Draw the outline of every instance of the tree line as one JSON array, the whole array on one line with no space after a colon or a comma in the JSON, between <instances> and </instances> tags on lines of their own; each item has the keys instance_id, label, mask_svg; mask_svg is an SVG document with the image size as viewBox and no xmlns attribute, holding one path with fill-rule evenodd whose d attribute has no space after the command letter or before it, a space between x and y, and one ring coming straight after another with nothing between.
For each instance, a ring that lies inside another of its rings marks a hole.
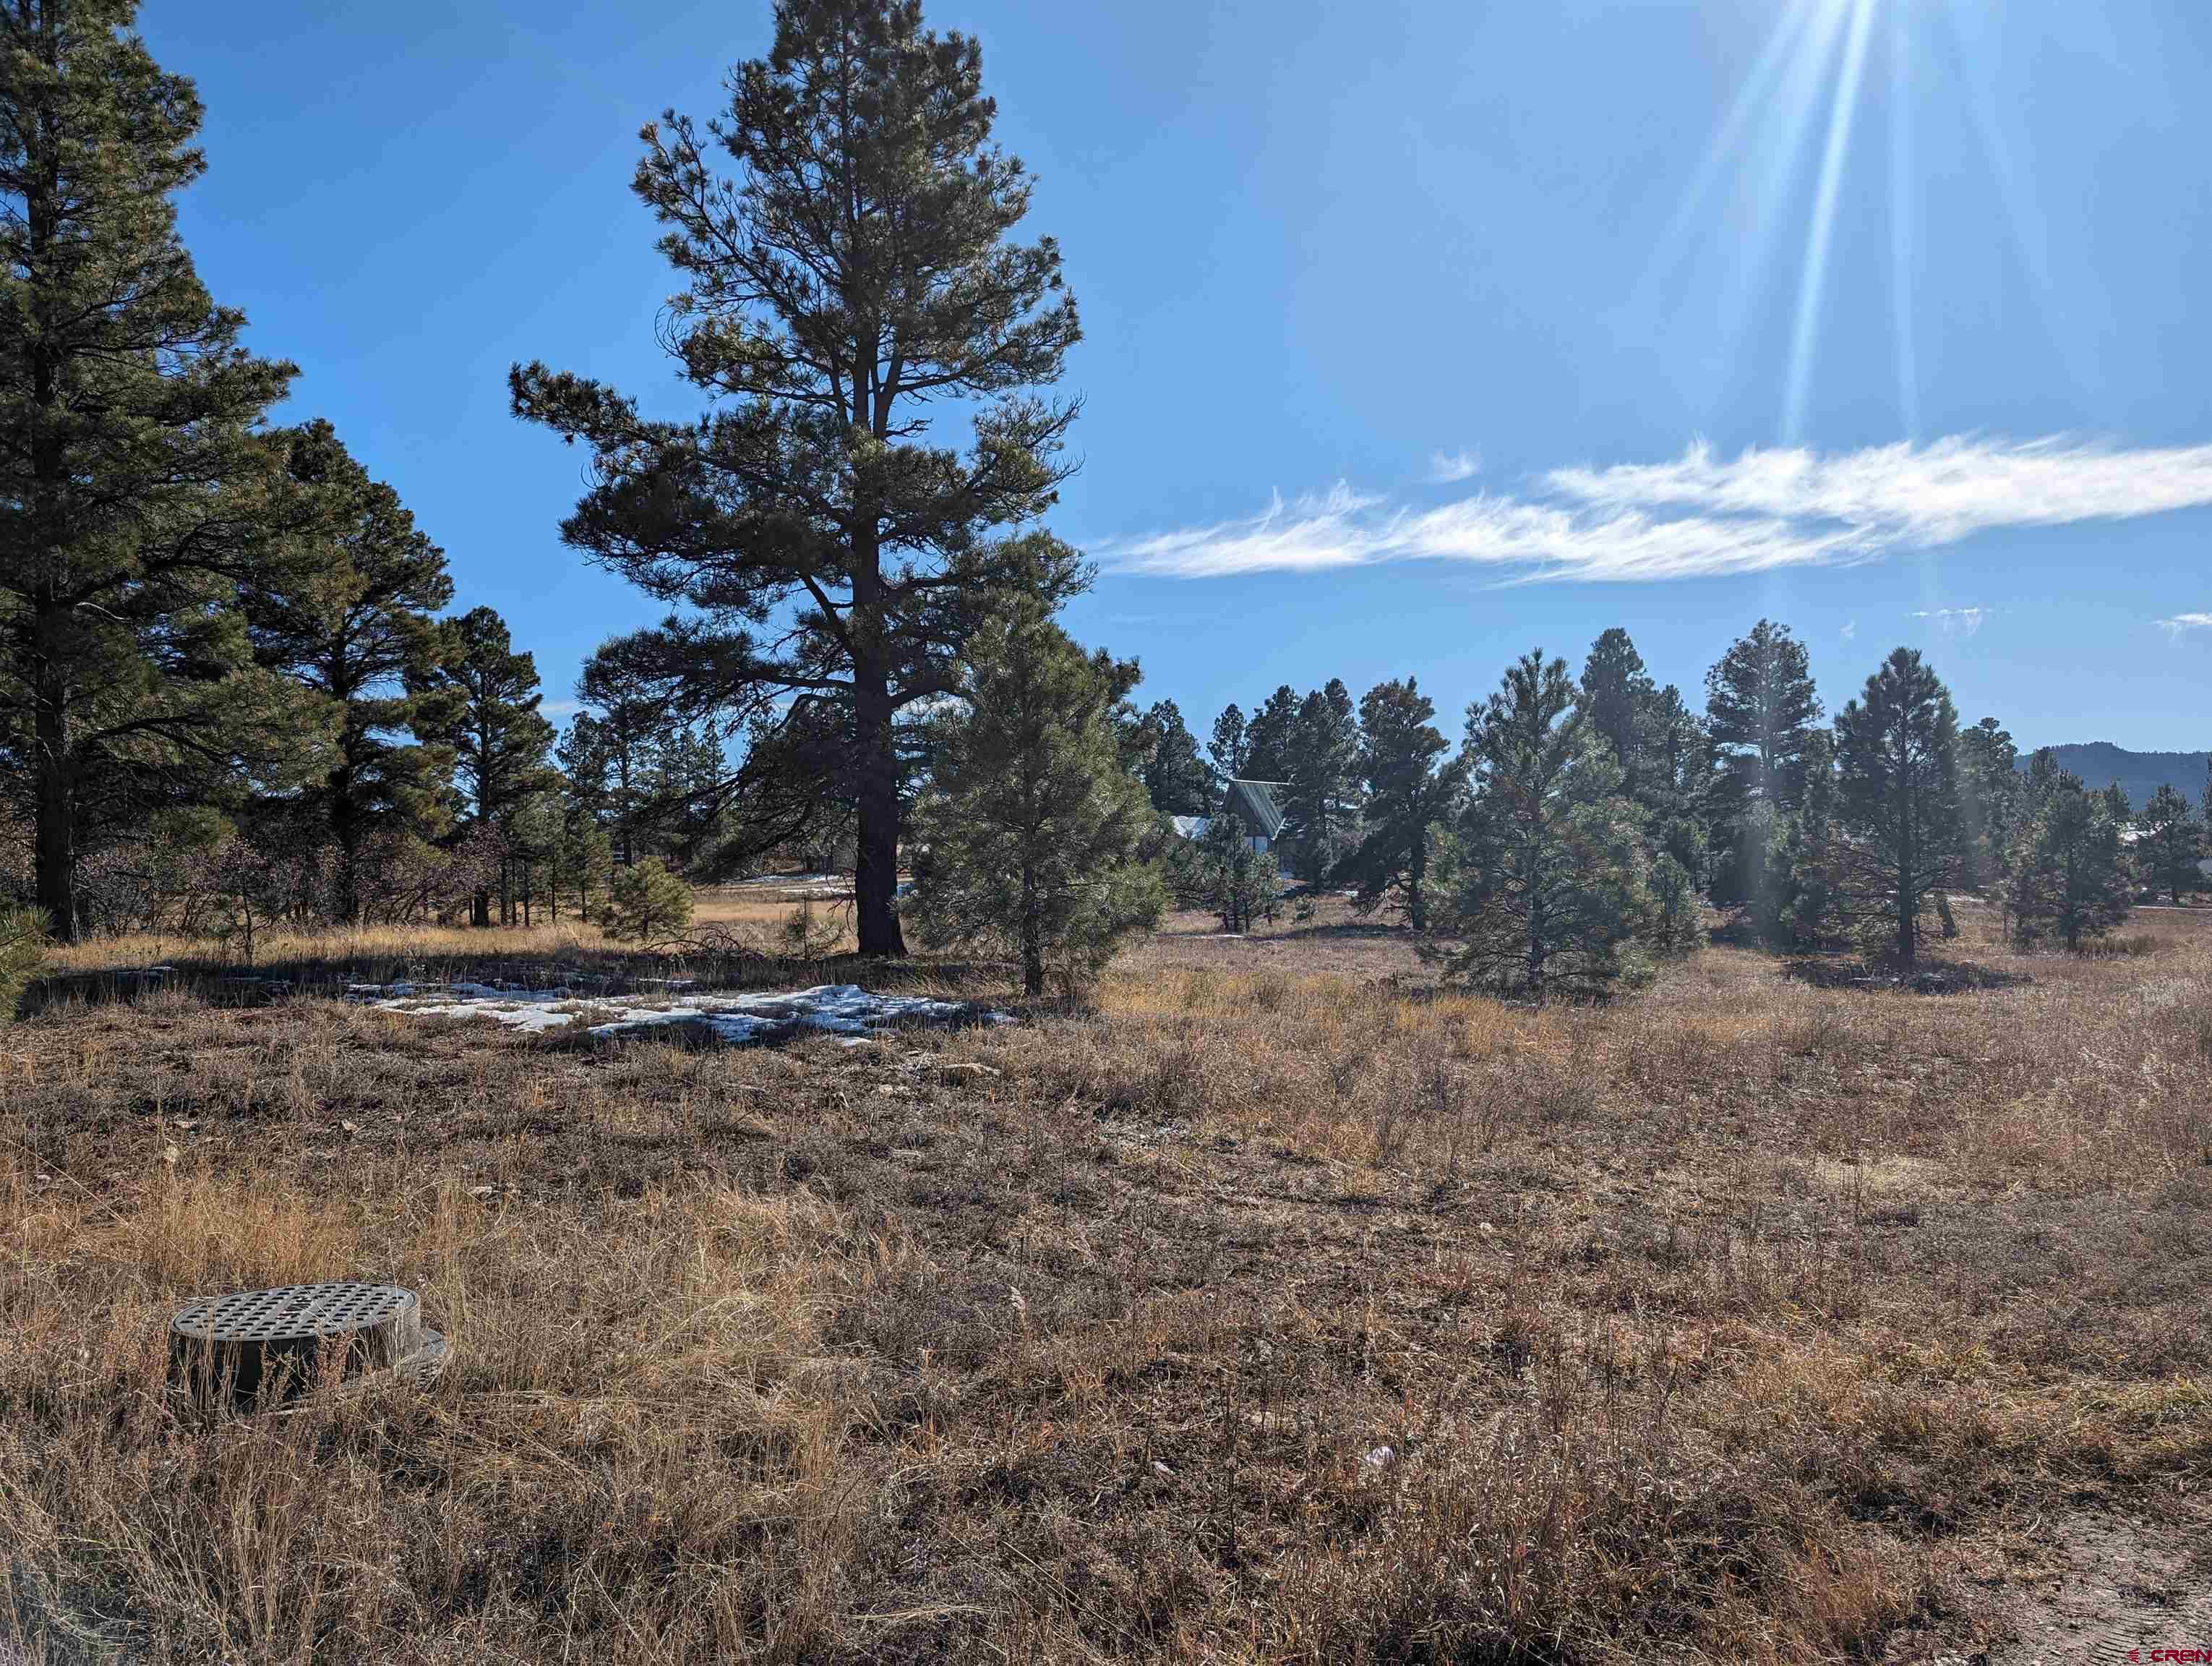
<instances>
[{"instance_id":1,"label":"tree line","mask_svg":"<svg viewBox=\"0 0 2212 1666\"><path fill-rule=\"evenodd\" d=\"M1702 712L1652 678L1625 630L1606 630L1571 678L1565 662L1534 652L1508 670L1498 693L1470 708L1457 751L1434 725L1435 708L1412 678L1377 684L1354 705L1340 680L1304 696L1280 687L1249 717L1233 702L1216 720L1203 752L1173 701L1158 702L1136 720L1140 776L1161 816L1202 815L1220 807L1230 780L1256 777L1280 785L1289 872L1310 885L1347 885L1363 909L1395 908L1411 926L1464 939L1459 964L1491 981L1529 988L1609 984L1693 943L1700 899L1727 911L1756 939L1783 950L1862 945L1911 967L1930 934L1955 935L1951 895L1976 891L1997 904L2017 939L2079 945L2117 924L2137 894L2162 891L2177 903L2203 886L2212 778L2197 805L2170 784L2138 812L2117 785L2094 792L2040 751L2027 761L1996 718L1961 729L1949 690L1915 650L1898 648L1828 723L1803 645L1784 626L1762 619L1710 669ZM1177 890L1241 921L1238 829L1181 854Z\"/></svg>"},{"instance_id":2,"label":"tree line","mask_svg":"<svg viewBox=\"0 0 2212 1666\"><path fill-rule=\"evenodd\" d=\"M1091 569L1046 529L1080 403L1057 390L1081 325L1052 237L1023 238L1032 179L997 143L975 40L925 28L918 0L777 0L770 51L731 72L726 104L704 124L671 110L643 129L633 184L676 279L660 336L697 409L652 417L624 391L532 361L509 372L513 413L586 453L586 485L559 536L667 610L659 623L604 642L585 666L565 732L548 721L535 662L493 609L456 611L446 553L324 421L272 423L299 372L242 346L243 317L209 295L178 234L173 198L203 172L197 94L131 33L136 0L19 0L0 21L0 814L11 891L51 928L254 929L256 921L525 923L568 910L651 936L680 924L682 885L787 860L850 865L860 952L902 955L909 921L935 945L989 943L1014 955L1030 986L1081 973L1175 896L1212 903L1234 927L1278 904L1278 874L1218 807L1229 779L1273 781L1296 873L1451 941L1466 975L1535 991L1604 987L1692 944L1701 898L1732 909L1765 941L1811 946L1880 930L1906 962L1960 885L1999 895L2017 931L2080 941L2118 906L2117 863L2154 863L2179 897L2203 830L2176 793L2137 817L2038 763L2016 777L2011 739L1992 721L1963 732L1933 671L1900 649L1829 724L1790 632L1763 622L1713 668L1701 713L1650 677L1625 632L1601 635L1578 675L1538 652L1516 663L1451 745L1412 677L1353 696L1340 680L1222 712L1201 746L1171 700L1139 706L1138 665L1073 644L1054 618ZM1212 816L1205 841L1176 836L1175 816Z\"/></svg>"},{"instance_id":3,"label":"tree line","mask_svg":"<svg viewBox=\"0 0 2212 1666\"><path fill-rule=\"evenodd\" d=\"M544 716L536 666L489 608L453 616L445 555L323 423L272 426L297 368L244 350L242 315L209 295L178 235L173 198L203 172L197 94L131 33L135 0L27 0L0 10L0 350L9 368L0 398L0 762L16 891L58 934L160 922L196 928L246 915L360 923L464 915L481 925L596 906L621 871L658 860L712 878L779 853L852 855L862 948L902 953L897 865L936 703L957 693L970 638L1017 612L1051 610L1088 581L1084 562L1036 525L1068 469L1060 450L1077 404L1050 395L1079 326L1053 240L1016 241L1031 181L995 144L975 41L927 30L912 0L786 0L769 54L732 72L728 107L703 126L672 112L647 128L634 187L664 228L659 246L684 286L667 307L666 347L706 406L696 421L649 421L618 391L531 363L510 376L515 413L588 450L591 488L561 530L568 544L671 605L664 624L604 645L576 690L583 713L560 735ZM933 407L968 413L966 443L951 441Z\"/></svg>"}]
</instances>

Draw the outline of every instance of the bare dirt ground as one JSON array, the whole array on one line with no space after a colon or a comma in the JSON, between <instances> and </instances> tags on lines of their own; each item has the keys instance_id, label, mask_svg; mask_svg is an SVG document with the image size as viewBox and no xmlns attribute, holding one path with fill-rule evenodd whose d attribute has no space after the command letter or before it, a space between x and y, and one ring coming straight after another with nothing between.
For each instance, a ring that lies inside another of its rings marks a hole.
<instances>
[{"instance_id":1,"label":"bare dirt ground","mask_svg":"<svg viewBox=\"0 0 2212 1666\"><path fill-rule=\"evenodd\" d=\"M1095 1013L1034 1009L1022 1026L742 1049L645 1039L595 1045L350 1006L306 992L249 1008L196 987L52 1006L0 1043L0 1630L33 1658L422 1660L2073 1661L2206 1645L2201 1509L2212 1432L2212 915L2160 913L2103 959L2021 958L1978 938L1960 955L2029 982L1947 996L1811 986L1747 950L1715 947L1613 1006L1534 1011L1443 992L1404 939L1331 905L1237 939L1190 915L1116 963ZM437 1390L213 1421L183 1412L163 1388L162 1325L194 1293L320 1276L386 1277L416 1287L459 1355ZM937 968L909 983L1002 997L991 969ZM295 959L342 981L365 956L301 944ZM848 962L805 981L879 981Z\"/></svg>"}]
</instances>

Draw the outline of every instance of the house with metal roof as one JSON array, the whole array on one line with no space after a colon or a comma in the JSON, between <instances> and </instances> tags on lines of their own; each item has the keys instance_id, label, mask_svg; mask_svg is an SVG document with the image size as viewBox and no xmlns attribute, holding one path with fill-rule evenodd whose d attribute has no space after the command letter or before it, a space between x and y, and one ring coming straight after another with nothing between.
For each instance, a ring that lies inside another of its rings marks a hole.
<instances>
[{"instance_id":1,"label":"house with metal roof","mask_svg":"<svg viewBox=\"0 0 2212 1666\"><path fill-rule=\"evenodd\" d=\"M1234 816L1241 825L1246 843L1257 854L1276 850L1279 860L1284 854L1277 847L1288 821L1279 796L1288 783L1237 778L1225 783L1222 807L1216 816ZM1177 816L1171 818L1177 832L1194 842L1206 838L1216 817Z\"/></svg>"}]
</instances>

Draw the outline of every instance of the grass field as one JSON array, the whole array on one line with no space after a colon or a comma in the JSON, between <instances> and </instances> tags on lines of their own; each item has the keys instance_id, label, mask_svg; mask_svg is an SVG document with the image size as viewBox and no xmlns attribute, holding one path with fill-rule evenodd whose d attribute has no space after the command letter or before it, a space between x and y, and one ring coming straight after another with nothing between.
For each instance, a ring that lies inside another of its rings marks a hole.
<instances>
[{"instance_id":1,"label":"grass field","mask_svg":"<svg viewBox=\"0 0 2212 1666\"><path fill-rule=\"evenodd\" d=\"M1115 963L1093 1014L1036 1010L1019 1026L738 1050L649 1039L595 1046L349 1006L308 990L256 1007L181 983L131 1002L62 999L1 1037L0 1629L30 1659L441 1661L1486 1661L2068 1659L2212 1642L2201 1557L2212 1403L2212 913L2144 913L2105 958L2013 957L1964 909L1972 959L2033 982L1948 997L1809 985L1752 951L1716 946L1613 1006L1530 1010L1443 992L1401 937L1340 914L1236 939L1188 915ZM343 1275L407 1283L460 1352L435 1391L313 1400L281 1415L204 1420L165 1392L162 1328L175 1304L210 1290ZM429 956L599 957L595 933L566 925L520 939L288 941L262 957L337 982ZM758 970L757 981L878 981L836 962ZM997 973L971 967L926 976L1003 1000ZM71 953L76 971L149 956L115 944Z\"/></svg>"}]
</instances>

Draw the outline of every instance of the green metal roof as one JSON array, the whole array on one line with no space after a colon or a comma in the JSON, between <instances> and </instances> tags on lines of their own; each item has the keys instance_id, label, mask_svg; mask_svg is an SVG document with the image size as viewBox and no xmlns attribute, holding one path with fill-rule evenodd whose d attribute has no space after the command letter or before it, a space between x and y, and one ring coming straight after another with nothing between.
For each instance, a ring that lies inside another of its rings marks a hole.
<instances>
[{"instance_id":1,"label":"green metal roof","mask_svg":"<svg viewBox=\"0 0 2212 1666\"><path fill-rule=\"evenodd\" d=\"M1225 788L1223 813L1237 815L1251 832L1271 840L1279 835L1287 818L1277 801L1277 792L1287 784L1283 782L1239 779L1230 780Z\"/></svg>"}]
</instances>

